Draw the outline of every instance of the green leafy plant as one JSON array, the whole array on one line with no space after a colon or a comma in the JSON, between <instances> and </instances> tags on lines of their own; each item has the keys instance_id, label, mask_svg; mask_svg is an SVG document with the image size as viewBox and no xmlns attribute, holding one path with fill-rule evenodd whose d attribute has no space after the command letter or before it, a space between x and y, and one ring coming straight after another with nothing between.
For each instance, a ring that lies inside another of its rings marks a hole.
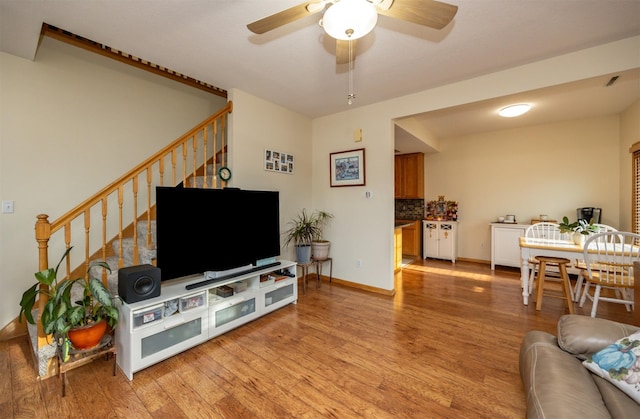
<instances>
[{"instance_id":1,"label":"green leafy plant","mask_svg":"<svg viewBox=\"0 0 640 419\"><path fill-rule=\"evenodd\" d=\"M41 314L41 322L45 333L52 334L57 338L62 337L66 338L68 331L72 328L86 325L106 319L109 326L113 329L118 324L119 312L108 290L100 280L95 278L80 278L62 281L58 281L57 274L60 266L73 247L69 247L62 256L55 269L51 268L35 273L37 282L23 293L20 303L21 308L19 316L20 322L23 314L28 323L35 324L32 311L38 296L46 294L48 299ZM82 300L71 303L71 291L74 284L82 285L83 295ZM99 261L92 264L90 268L94 266L98 266L111 271L106 262ZM41 284L48 285L48 290L44 291L39 288Z\"/></svg>"},{"instance_id":2,"label":"green leafy plant","mask_svg":"<svg viewBox=\"0 0 640 419\"><path fill-rule=\"evenodd\" d=\"M317 224L317 219L312 213L310 216L304 208L293 220L289 222L291 227L285 232L286 235L285 246L293 242L296 245L310 245L313 239L321 233Z\"/></svg>"},{"instance_id":3,"label":"green leafy plant","mask_svg":"<svg viewBox=\"0 0 640 419\"><path fill-rule=\"evenodd\" d=\"M333 216L333 215L324 211L317 211L310 214L307 213L306 209L303 209L293 220L289 222L290 227L285 233L286 236L285 245L289 245L292 241L295 245L309 245L313 241L321 241L323 237L323 230Z\"/></svg>"},{"instance_id":4,"label":"green leafy plant","mask_svg":"<svg viewBox=\"0 0 640 419\"><path fill-rule=\"evenodd\" d=\"M333 215L327 212L323 211L318 211L312 214L312 218L316 218L315 219L317 229L316 233L313 238L313 241L323 241L324 228L329 222L333 217Z\"/></svg>"},{"instance_id":5,"label":"green leafy plant","mask_svg":"<svg viewBox=\"0 0 640 419\"><path fill-rule=\"evenodd\" d=\"M574 222L570 223L568 217L564 216L562 220L559 224L559 229L561 233L577 233L585 235L598 232L598 227L593 224L593 219L589 222L582 219Z\"/></svg>"}]
</instances>

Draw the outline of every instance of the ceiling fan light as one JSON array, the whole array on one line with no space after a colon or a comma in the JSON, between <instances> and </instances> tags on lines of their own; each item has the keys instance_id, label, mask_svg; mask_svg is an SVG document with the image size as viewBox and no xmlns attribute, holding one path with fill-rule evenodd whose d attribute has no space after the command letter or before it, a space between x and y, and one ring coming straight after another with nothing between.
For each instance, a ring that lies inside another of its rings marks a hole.
<instances>
[{"instance_id":1,"label":"ceiling fan light","mask_svg":"<svg viewBox=\"0 0 640 419\"><path fill-rule=\"evenodd\" d=\"M321 24L327 34L333 38L340 40L358 39L369 33L376 25L378 16L376 8L373 4L366 0L340 0L331 6L326 10L322 19Z\"/></svg>"},{"instance_id":2,"label":"ceiling fan light","mask_svg":"<svg viewBox=\"0 0 640 419\"><path fill-rule=\"evenodd\" d=\"M510 105L500 109L498 113L500 116L509 118L523 115L531 109L531 104L513 104L515 105Z\"/></svg>"}]
</instances>

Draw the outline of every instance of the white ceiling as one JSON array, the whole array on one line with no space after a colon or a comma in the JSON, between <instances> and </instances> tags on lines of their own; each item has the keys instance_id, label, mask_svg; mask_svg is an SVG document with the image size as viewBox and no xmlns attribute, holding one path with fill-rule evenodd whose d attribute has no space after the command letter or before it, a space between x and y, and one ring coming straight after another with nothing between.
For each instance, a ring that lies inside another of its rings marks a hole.
<instances>
[{"instance_id":1,"label":"white ceiling","mask_svg":"<svg viewBox=\"0 0 640 419\"><path fill-rule=\"evenodd\" d=\"M640 99L640 68L609 74L565 84L448 108L406 117L414 119L421 124L435 137L441 139L471 134L585 118L618 114L625 110ZM407 132L396 126L395 145L397 152L404 153L420 151L427 153L434 151ZM502 107L518 103L528 103L532 105L532 109L522 116L515 118L502 118L497 113ZM619 76L611 85L607 86L613 76Z\"/></svg>"},{"instance_id":2,"label":"white ceiling","mask_svg":"<svg viewBox=\"0 0 640 419\"><path fill-rule=\"evenodd\" d=\"M335 64L335 43L318 25L319 15L310 16L262 35L255 35L246 28L246 24L300 3L300 0L131 0L0 0L0 50L29 59L34 59L42 21L225 89L237 88L311 117L347 110L348 77L347 66ZM352 107L365 105L629 37L640 35L640 0L451 0L460 7L453 21L441 31L381 16L373 32L358 41L354 75L356 100ZM473 130L490 130L488 114L503 102L495 99L489 103L467 105L456 109L445 109L419 117L438 136L460 135ZM573 92L583 105L590 103L604 109L604 101L593 99L607 79L580 82L564 87L561 92L538 91L522 98L535 101L533 110L528 117L531 124L542 113L559 117ZM618 80L614 87L623 85L627 76L632 79L627 86L631 93L625 96L606 110L593 107L584 112L612 112L612 108L631 103L640 97L637 71ZM556 108L544 111L544 107L553 98ZM461 124L455 115L464 116L465 122Z\"/></svg>"}]
</instances>

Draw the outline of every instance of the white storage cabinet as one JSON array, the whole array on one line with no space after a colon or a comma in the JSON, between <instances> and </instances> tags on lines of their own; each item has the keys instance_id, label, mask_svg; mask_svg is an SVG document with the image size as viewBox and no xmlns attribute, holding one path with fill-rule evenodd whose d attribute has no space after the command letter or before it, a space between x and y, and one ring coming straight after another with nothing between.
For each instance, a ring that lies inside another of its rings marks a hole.
<instances>
[{"instance_id":1,"label":"white storage cabinet","mask_svg":"<svg viewBox=\"0 0 640 419\"><path fill-rule=\"evenodd\" d=\"M494 270L496 265L512 267L521 267L521 260L519 242L519 238L525 235L525 231L531 225L523 224L491 223L491 269Z\"/></svg>"},{"instance_id":2,"label":"white storage cabinet","mask_svg":"<svg viewBox=\"0 0 640 419\"><path fill-rule=\"evenodd\" d=\"M204 276L194 276L162 282L161 296L130 304L120 304L120 318L116 331L117 363L129 380L133 379L134 373L201 343L291 303L297 303L297 282L295 262L281 261L280 265L240 275L190 290L185 286L203 281ZM260 287L260 275L272 273L277 270L285 270L294 276ZM231 286L236 290L233 295L226 297L218 296L217 287Z\"/></svg>"},{"instance_id":3,"label":"white storage cabinet","mask_svg":"<svg viewBox=\"0 0 640 419\"><path fill-rule=\"evenodd\" d=\"M458 221L441 221L423 220L423 258L433 258L450 260L455 263L457 255L457 237Z\"/></svg>"}]
</instances>

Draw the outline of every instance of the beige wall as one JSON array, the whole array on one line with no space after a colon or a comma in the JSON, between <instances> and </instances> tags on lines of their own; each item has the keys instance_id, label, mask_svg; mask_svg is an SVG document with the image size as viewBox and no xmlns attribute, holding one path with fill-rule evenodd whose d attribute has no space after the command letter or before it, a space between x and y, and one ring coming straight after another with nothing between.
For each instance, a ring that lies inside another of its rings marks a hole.
<instances>
[{"instance_id":1,"label":"beige wall","mask_svg":"<svg viewBox=\"0 0 640 419\"><path fill-rule=\"evenodd\" d=\"M436 88L399 98L315 119L313 123L313 204L336 214L331 230L332 252L334 259L334 276L363 284L385 289L393 289L393 138L392 120L406 116L550 86L640 67L640 56L636 53L640 37L635 37ZM460 257L489 259L488 221L507 210L507 204L529 195L532 186L530 177L521 182L515 181L522 171L516 160L525 158L523 143L529 141L532 148L537 145L558 147L545 138L552 130L544 127L532 127L517 146L519 153L514 153L510 159L498 159L510 138L488 138L493 144L489 150L469 140L464 144L474 147L484 159L470 161L471 154L457 149L453 141L440 157L431 157L450 178L442 179L446 186L432 183L429 195L442 194L451 199L459 199L461 212ZM618 116L592 122L584 121L590 129L596 129L602 136L587 133L588 143L603 153L608 168L601 171L611 183L605 184L589 174L589 180L606 187L605 195L617 204L608 204L604 208L613 208L612 213L605 212L605 219L619 220L619 157L620 144ZM326 187L329 152L366 147L367 169L367 186L354 188L330 188ZM543 203L511 209L524 218L542 211L560 215L573 208L605 201L593 197L584 182L566 203L552 207ZM498 202L482 198L482 203L476 204L478 194L470 188L484 190L506 176L510 177L509 183L513 189L506 189L507 196L515 196ZM540 183L554 184L571 170L584 171L586 163L562 162L562 168L545 174ZM573 135L582 130L577 123L557 126L556 140L565 132ZM352 143L353 129L363 129L364 139L361 145ZM481 176L482 182L476 182L476 172L482 173L491 172L493 177ZM366 190L372 191L375 197L367 201L363 197ZM551 198L555 203L566 199L566 193ZM456 155L464 157L466 165L454 160ZM571 190L574 186L568 183L561 183L564 189ZM482 210L477 215L473 211L478 204ZM550 152L551 159L560 162L558 157ZM355 266L359 258L362 262L362 268ZM572 139L572 145L585 146ZM454 164L456 170L448 168L446 164ZM495 169L491 164L498 165L502 170ZM611 133L617 129L618 137Z\"/></svg>"},{"instance_id":2,"label":"beige wall","mask_svg":"<svg viewBox=\"0 0 640 419\"><path fill-rule=\"evenodd\" d=\"M576 208L586 206L602 207L603 211L602 222L616 227L620 225L619 214L620 197L619 188L620 141L619 116L595 118L449 138L441 141L440 153L429 154L426 158L426 188L428 201L440 195L459 202L459 253L461 257L479 260L489 260L491 247L489 224L499 215L514 214L519 223L527 223L540 214L548 214L550 218L560 220L564 215L573 221L576 217Z\"/></svg>"},{"instance_id":3,"label":"beige wall","mask_svg":"<svg viewBox=\"0 0 640 419\"><path fill-rule=\"evenodd\" d=\"M230 136L233 140L230 145L230 166L234 172L229 186L246 189L269 190L276 190L280 192L280 224L282 232L288 228L287 223L303 208L312 209L311 196L311 168L312 164L311 137L311 119L300 114L273 104L236 89L232 89L229 94L234 106L230 119ZM264 150L267 149L294 154L294 174L288 174L264 170ZM289 260L295 260L294 248L283 248L281 256ZM261 210L256 208L256 213Z\"/></svg>"},{"instance_id":4,"label":"beige wall","mask_svg":"<svg viewBox=\"0 0 640 419\"><path fill-rule=\"evenodd\" d=\"M224 105L226 100L150 74L103 57L98 56L45 37L34 62L0 52L0 199L15 201L15 213L0 215L0 329L17 316L19 299L23 291L35 281L33 275L38 266L34 227L37 213L47 213L54 219L102 188Z\"/></svg>"}]
</instances>

